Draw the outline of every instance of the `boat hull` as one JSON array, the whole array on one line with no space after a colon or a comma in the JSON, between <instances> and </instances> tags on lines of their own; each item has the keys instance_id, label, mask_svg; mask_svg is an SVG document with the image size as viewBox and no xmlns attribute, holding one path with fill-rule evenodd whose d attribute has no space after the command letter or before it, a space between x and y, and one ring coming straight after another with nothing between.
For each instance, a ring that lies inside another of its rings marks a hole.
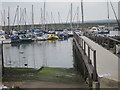
<instances>
[{"instance_id":1,"label":"boat hull","mask_svg":"<svg viewBox=\"0 0 120 90\"><path fill-rule=\"evenodd\" d=\"M20 43L29 43L34 41L31 39L20 39Z\"/></svg>"}]
</instances>

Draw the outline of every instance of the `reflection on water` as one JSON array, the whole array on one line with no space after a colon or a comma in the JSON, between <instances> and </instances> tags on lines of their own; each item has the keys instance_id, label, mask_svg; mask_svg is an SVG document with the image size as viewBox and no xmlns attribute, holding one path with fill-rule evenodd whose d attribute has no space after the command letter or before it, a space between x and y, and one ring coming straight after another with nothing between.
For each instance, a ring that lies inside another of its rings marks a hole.
<instances>
[{"instance_id":1,"label":"reflection on water","mask_svg":"<svg viewBox=\"0 0 120 90\"><path fill-rule=\"evenodd\" d=\"M38 69L42 66L55 67L60 67L69 68L73 67L73 63L72 48L72 38L67 39L69 40L61 41L39 41L28 44L15 45L7 44L4 45L4 66L7 67L19 67L34 68Z\"/></svg>"}]
</instances>

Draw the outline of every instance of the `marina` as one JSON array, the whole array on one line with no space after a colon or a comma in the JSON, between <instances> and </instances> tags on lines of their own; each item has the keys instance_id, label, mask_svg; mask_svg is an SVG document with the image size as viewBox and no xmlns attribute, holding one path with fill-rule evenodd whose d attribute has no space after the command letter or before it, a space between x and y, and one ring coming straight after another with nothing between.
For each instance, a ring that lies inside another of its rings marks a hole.
<instances>
[{"instance_id":1,"label":"marina","mask_svg":"<svg viewBox=\"0 0 120 90\"><path fill-rule=\"evenodd\" d=\"M3 8L1 11L1 16L0 39L1 50L0 54L1 58L0 57L1 69L1 80L2 84L1 89L10 88L63 88L79 88L83 88L92 90L99 90L103 88L113 88L118 89L120 86L120 73L119 69L120 55L120 14L119 12L120 2L110 2L112 1L100 2L85 2L82 0L80 1L78 6L78 3L62 3L64 2L58 3L51 3L46 1L37 3L31 3L23 2L16 4L18 2L10 2L11 4L9 7L8 2L3 2ZM91 8L85 8L90 5L93 10L93 8L91 5L95 6L100 9L95 11L99 11L97 16L92 17L93 13L86 14L86 11ZM103 4L105 8L106 7L104 12L105 17L98 14L102 11L101 10ZM89 21L89 17L98 21ZM116 13L116 9L118 9L118 17ZM62 5L68 7L66 8L62 7ZM102 19L98 20L100 15ZM55 9L54 5L59 8ZM115 4L118 7L114 7Z\"/></svg>"}]
</instances>

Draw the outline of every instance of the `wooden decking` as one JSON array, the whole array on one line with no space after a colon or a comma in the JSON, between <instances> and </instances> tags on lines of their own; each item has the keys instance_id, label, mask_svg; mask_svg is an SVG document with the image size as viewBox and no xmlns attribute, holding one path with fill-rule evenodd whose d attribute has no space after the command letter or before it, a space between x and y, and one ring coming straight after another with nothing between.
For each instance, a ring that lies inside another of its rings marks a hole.
<instances>
[{"instance_id":1,"label":"wooden decking","mask_svg":"<svg viewBox=\"0 0 120 90\"><path fill-rule=\"evenodd\" d=\"M84 36L80 36L83 40L89 44L92 48L96 50L96 61L97 73L99 77L104 77L112 80L119 81L119 77L118 79L119 76L120 78L119 73L120 68L118 64L119 64L120 60L120 58L119 58L115 55L113 54L109 51L104 48L91 40L88 38ZM91 51L90 53L91 53L90 59L91 57L92 62L95 62L93 60L93 56ZM89 49L86 49L86 53L87 51Z\"/></svg>"}]
</instances>

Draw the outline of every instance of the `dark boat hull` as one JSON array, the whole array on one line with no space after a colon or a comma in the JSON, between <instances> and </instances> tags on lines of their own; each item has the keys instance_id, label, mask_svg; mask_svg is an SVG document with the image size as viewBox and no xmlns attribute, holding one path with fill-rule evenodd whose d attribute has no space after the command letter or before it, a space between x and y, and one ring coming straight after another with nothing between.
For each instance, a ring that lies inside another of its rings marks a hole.
<instances>
[{"instance_id":1,"label":"dark boat hull","mask_svg":"<svg viewBox=\"0 0 120 90\"><path fill-rule=\"evenodd\" d=\"M34 41L31 39L20 39L20 43L29 43Z\"/></svg>"},{"instance_id":2,"label":"dark boat hull","mask_svg":"<svg viewBox=\"0 0 120 90\"><path fill-rule=\"evenodd\" d=\"M101 32L98 32L98 34L109 34L109 30L108 32L103 32L105 31Z\"/></svg>"}]
</instances>

